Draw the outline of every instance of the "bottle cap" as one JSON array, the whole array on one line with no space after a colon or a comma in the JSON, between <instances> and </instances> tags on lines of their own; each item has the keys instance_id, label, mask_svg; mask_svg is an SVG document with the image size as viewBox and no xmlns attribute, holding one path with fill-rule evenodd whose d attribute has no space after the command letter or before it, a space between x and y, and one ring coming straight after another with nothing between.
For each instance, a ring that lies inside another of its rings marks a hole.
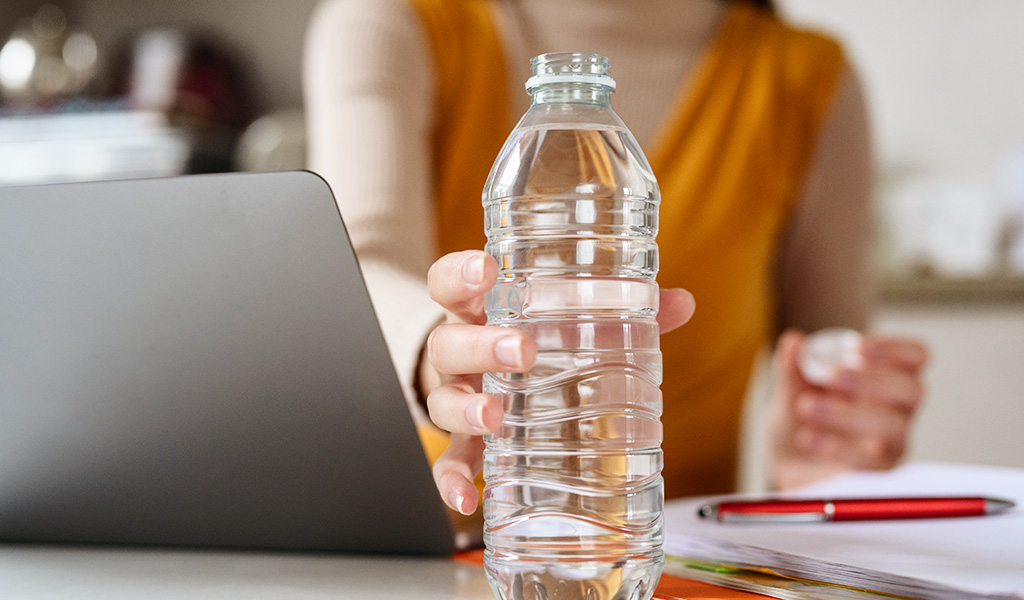
<instances>
[{"instance_id":1,"label":"bottle cap","mask_svg":"<svg viewBox=\"0 0 1024 600\"><path fill-rule=\"evenodd\" d=\"M806 380L817 385L830 384L840 369L860 369L863 365L863 358L861 354L862 338L860 333L852 329L840 328L826 328L808 335L798 362L801 373Z\"/></svg>"},{"instance_id":2,"label":"bottle cap","mask_svg":"<svg viewBox=\"0 0 1024 600\"><path fill-rule=\"evenodd\" d=\"M599 54L572 52L560 52L540 55L531 59L532 75L526 82L527 91L547 83L573 83L596 84L615 89L615 81L610 77L609 60L604 56Z\"/></svg>"}]
</instances>

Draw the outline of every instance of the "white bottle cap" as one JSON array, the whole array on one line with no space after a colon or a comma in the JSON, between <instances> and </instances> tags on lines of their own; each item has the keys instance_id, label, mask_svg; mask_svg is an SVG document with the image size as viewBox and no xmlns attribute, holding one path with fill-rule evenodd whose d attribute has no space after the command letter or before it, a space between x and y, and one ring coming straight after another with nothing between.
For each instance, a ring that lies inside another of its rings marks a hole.
<instances>
[{"instance_id":1,"label":"white bottle cap","mask_svg":"<svg viewBox=\"0 0 1024 600\"><path fill-rule=\"evenodd\" d=\"M801 373L806 380L817 385L824 385L833 381L837 373L843 369L860 369L863 365L863 356L861 352L862 342L862 335L855 330L842 328L828 328L812 333L806 338L802 353L798 360Z\"/></svg>"}]
</instances>

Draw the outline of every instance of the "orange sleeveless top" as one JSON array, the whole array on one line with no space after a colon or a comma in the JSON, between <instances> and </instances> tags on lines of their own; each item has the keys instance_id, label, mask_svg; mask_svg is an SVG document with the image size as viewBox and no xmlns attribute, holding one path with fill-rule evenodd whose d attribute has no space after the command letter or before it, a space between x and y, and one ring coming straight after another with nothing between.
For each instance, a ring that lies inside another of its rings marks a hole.
<instances>
[{"instance_id":1,"label":"orange sleeveless top","mask_svg":"<svg viewBox=\"0 0 1024 600\"><path fill-rule=\"evenodd\" d=\"M742 404L755 358L774 333L773 278L777 248L788 216L802 186L819 132L846 64L840 46L825 37L789 27L772 14L744 1L734 1L689 82L681 89L670 119L647 154L662 191L659 234L660 286L686 288L696 296L697 312L687 325L662 337L665 497L733 491L735 486ZM440 254L484 246L483 215L480 198L488 172L513 124L507 104L507 75L500 69L502 50L487 0L411 0L422 18L434 55L438 81L436 130L433 149L437 240Z\"/></svg>"}]
</instances>

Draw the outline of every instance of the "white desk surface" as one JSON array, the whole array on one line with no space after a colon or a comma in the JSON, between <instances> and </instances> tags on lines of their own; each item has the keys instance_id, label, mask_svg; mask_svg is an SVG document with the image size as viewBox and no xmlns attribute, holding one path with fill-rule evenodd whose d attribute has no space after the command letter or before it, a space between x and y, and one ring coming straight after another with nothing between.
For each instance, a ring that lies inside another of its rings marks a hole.
<instances>
[{"instance_id":1,"label":"white desk surface","mask_svg":"<svg viewBox=\"0 0 1024 600\"><path fill-rule=\"evenodd\" d=\"M41 600L144 599L151 600L204 599L347 600L494 600L481 567L459 563L443 558L390 557L326 554L241 552L217 550L197 550L0 544L0 596L7 598L29 598Z\"/></svg>"}]
</instances>

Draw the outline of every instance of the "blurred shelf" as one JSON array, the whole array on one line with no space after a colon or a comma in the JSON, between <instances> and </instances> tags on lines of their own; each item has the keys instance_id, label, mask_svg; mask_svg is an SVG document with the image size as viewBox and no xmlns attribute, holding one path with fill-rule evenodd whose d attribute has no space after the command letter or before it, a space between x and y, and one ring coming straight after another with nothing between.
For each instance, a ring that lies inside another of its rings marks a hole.
<instances>
[{"instance_id":1,"label":"blurred shelf","mask_svg":"<svg viewBox=\"0 0 1024 600\"><path fill-rule=\"evenodd\" d=\"M177 119L162 111L133 109L124 101L94 101L80 100L50 109L13 109L0 106L0 186L59 182L170 176L188 173L230 171L236 133L214 124Z\"/></svg>"},{"instance_id":2,"label":"blurred shelf","mask_svg":"<svg viewBox=\"0 0 1024 600\"><path fill-rule=\"evenodd\" d=\"M192 149L191 141L185 132L169 125L164 115L153 111L105 110L101 111L5 115L0 120L0 185L8 185L176 175L184 172Z\"/></svg>"},{"instance_id":3,"label":"blurred shelf","mask_svg":"<svg viewBox=\"0 0 1024 600\"><path fill-rule=\"evenodd\" d=\"M956 302L960 303L975 302L1024 303L1024 275L1001 275L982 278L947 278L930 276L912 277L883 277L880 284L880 294L883 301L898 303L931 302Z\"/></svg>"}]
</instances>

